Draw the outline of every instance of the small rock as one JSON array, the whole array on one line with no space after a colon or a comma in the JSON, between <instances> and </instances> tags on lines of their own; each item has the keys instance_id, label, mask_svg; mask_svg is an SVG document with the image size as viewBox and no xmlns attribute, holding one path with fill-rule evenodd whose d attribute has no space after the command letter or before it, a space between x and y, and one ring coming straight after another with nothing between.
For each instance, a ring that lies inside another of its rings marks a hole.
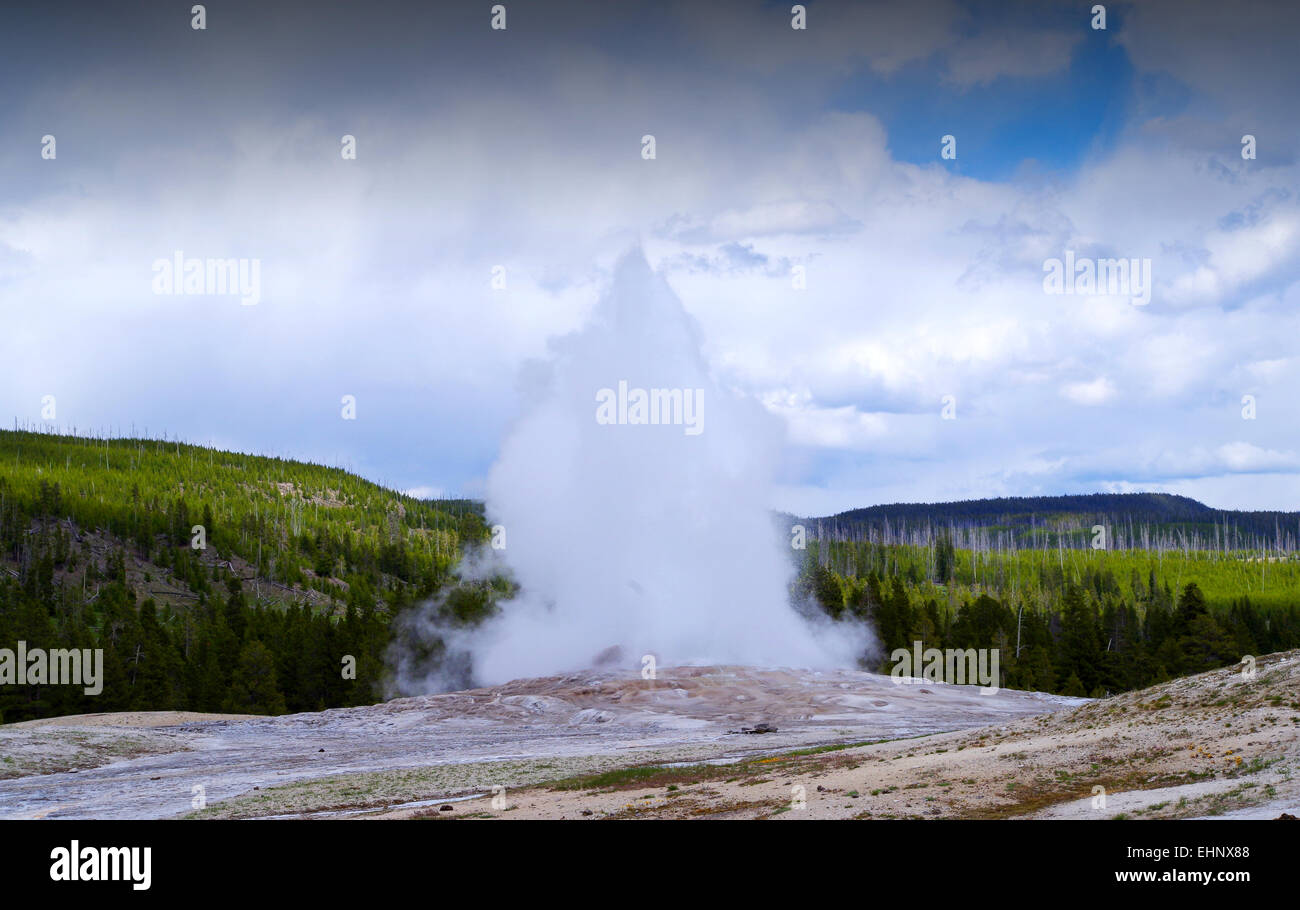
<instances>
[{"instance_id":1,"label":"small rock","mask_svg":"<svg viewBox=\"0 0 1300 910\"><path fill-rule=\"evenodd\" d=\"M743 727L739 730L727 731L731 734L761 734L777 732L778 728L768 723L764 722L758 724L751 728L747 728Z\"/></svg>"},{"instance_id":2,"label":"small rock","mask_svg":"<svg viewBox=\"0 0 1300 910\"><path fill-rule=\"evenodd\" d=\"M319 753L323 753L325 752L324 748L321 748L317 750Z\"/></svg>"},{"instance_id":3,"label":"small rock","mask_svg":"<svg viewBox=\"0 0 1300 910\"><path fill-rule=\"evenodd\" d=\"M727 734L760 734L777 732L777 728L767 723L760 723L751 728L742 727L740 730L729 730Z\"/></svg>"},{"instance_id":4,"label":"small rock","mask_svg":"<svg viewBox=\"0 0 1300 910\"><path fill-rule=\"evenodd\" d=\"M593 815L593 810L585 809L580 812L584 816L589 816Z\"/></svg>"},{"instance_id":5,"label":"small rock","mask_svg":"<svg viewBox=\"0 0 1300 910\"><path fill-rule=\"evenodd\" d=\"M439 807L439 811L444 812L449 812L453 811L453 805L445 804Z\"/></svg>"},{"instance_id":6,"label":"small rock","mask_svg":"<svg viewBox=\"0 0 1300 910\"><path fill-rule=\"evenodd\" d=\"M1283 811L1276 820L1297 820L1297 816L1284 812Z\"/></svg>"}]
</instances>

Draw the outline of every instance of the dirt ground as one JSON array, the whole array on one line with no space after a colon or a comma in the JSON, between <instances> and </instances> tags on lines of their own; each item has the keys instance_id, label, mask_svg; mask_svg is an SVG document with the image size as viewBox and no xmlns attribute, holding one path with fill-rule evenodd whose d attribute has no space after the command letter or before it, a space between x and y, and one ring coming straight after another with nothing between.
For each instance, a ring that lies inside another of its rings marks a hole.
<instances>
[{"instance_id":1,"label":"dirt ground","mask_svg":"<svg viewBox=\"0 0 1300 910\"><path fill-rule=\"evenodd\" d=\"M629 672L588 672L365 707L273 718L159 713L87 716L0 726L0 790L0 817L158 817L641 818L1135 817L1272 817L1300 806L1300 787L1292 777L1300 751L1300 655L1300 651L1260 658L1251 680L1234 667L1098 701L929 683L900 686L875 674L732 667L671 667L649 681ZM775 732L743 733L762 723Z\"/></svg>"},{"instance_id":2,"label":"dirt ground","mask_svg":"<svg viewBox=\"0 0 1300 910\"><path fill-rule=\"evenodd\" d=\"M1238 669L1227 669L1041 716L978 729L844 748L778 755L721 766L631 768L520 790L451 806L396 810L376 817L621 818L1060 818L1275 817L1283 811L1298 815L1300 784L1295 774L1300 753L1300 651L1261 659L1255 679L1245 679Z\"/></svg>"}]
</instances>

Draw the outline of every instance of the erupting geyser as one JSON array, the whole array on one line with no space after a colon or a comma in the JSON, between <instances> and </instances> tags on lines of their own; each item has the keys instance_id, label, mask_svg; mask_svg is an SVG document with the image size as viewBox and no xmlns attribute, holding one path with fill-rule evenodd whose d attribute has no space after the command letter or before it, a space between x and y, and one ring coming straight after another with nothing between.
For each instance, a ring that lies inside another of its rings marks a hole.
<instances>
[{"instance_id":1,"label":"erupting geyser","mask_svg":"<svg viewBox=\"0 0 1300 910\"><path fill-rule=\"evenodd\" d=\"M551 361L529 377L525 414L512 429L488 478L488 519L505 527L504 557L521 587L520 595L470 638L475 681L488 684L612 663L639 667L648 653L661 665L720 663L817 667L850 666L865 644L865 629L813 627L789 605L790 549L769 512L771 484L782 441L781 423L754 401L723 391L709 377L697 325L637 249L620 260L611 285L583 330L553 341Z\"/></svg>"}]
</instances>

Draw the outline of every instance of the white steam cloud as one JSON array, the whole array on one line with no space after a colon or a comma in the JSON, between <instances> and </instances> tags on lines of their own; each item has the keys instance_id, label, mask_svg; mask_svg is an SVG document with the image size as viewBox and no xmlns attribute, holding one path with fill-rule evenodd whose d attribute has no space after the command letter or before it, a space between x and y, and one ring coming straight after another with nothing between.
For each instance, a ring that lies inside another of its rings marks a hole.
<instances>
[{"instance_id":1,"label":"white steam cloud","mask_svg":"<svg viewBox=\"0 0 1300 910\"><path fill-rule=\"evenodd\" d=\"M711 380L702 354L699 330L667 284L637 250L625 255L615 270L612 286L583 330L554 341L552 361L527 376L530 397L525 414L511 432L488 479L488 518L506 529L503 555L520 587L520 594L474 634L470 648L475 682L489 684L613 663L640 666L643 655L654 654L659 666L720 663L809 667L852 666L869 642L866 627L805 620L790 606L791 550L769 512L771 483L783 441L781 423L754 401L728 393Z\"/></svg>"}]
</instances>

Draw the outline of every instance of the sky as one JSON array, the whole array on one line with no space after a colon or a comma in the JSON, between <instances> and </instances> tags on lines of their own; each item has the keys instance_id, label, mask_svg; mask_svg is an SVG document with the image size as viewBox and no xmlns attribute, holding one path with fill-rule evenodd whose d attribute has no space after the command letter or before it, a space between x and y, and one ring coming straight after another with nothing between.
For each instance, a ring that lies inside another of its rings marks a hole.
<instances>
[{"instance_id":1,"label":"sky","mask_svg":"<svg viewBox=\"0 0 1300 910\"><path fill-rule=\"evenodd\" d=\"M491 28L491 3L206 3L206 28L194 29L190 3L3 6L0 25L0 421L154 436L335 464L414 495L482 496L489 470L527 400L532 366L589 318L618 258L638 244L695 318L714 383L779 416L786 434L771 506L810 516L879 503L1135 490L1179 492L1220 508L1300 510L1300 100L1300 7L1286 3L1106 3L1106 29L1093 28L1092 3L806 3L806 29L793 29L790 3L506 3L506 28ZM1149 301L1124 293L1048 293L1046 263L1071 258L1150 261ZM185 258L257 261L258 302L223 293L158 293L158 261Z\"/></svg>"}]
</instances>

